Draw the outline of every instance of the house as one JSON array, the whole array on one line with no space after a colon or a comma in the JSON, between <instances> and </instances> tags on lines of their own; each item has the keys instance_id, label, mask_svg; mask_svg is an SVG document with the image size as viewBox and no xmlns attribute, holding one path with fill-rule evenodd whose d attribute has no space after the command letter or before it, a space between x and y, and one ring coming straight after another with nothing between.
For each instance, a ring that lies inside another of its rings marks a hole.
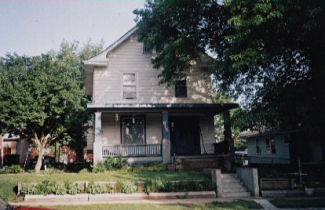
<instances>
[{"instance_id":1,"label":"house","mask_svg":"<svg viewBox=\"0 0 325 210\"><path fill-rule=\"evenodd\" d=\"M301 162L308 163L306 162L311 162L315 163L324 161L324 152L325 150L321 143L318 143L312 139L308 139L306 133L301 130L291 130L268 129L260 131L250 131L241 133L241 138L246 139L247 148L248 152L248 160L249 164L288 164L297 161L299 157Z\"/></svg>"},{"instance_id":2,"label":"house","mask_svg":"<svg viewBox=\"0 0 325 210\"><path fill-rule=\"evenodd\" d=\"M8 134L0 135L0 166L10 165L14 164L18 164L23 165L26 160L26 158L28 155L28 149L29 145L26 139L21 139L20 136L12 135Z\"/></svg>"},{"instance_id":3,"label":"house","mask_svg":"<svg viewBox=\"0 0 325 210\"><path fill-rule=\"evenodd\" d=\"M93 113L93 128L88 131L87 149L93 152L93 162L97 163L110 156L128 158L128 162L140 162L157 161L168 163L172 161L173 157L200 157L213 155L215 139L214 116L221 113L229 113L228 110L239 106L232 103L214 104L211 97L212 85L210 73L205 69L209 63L209 57L203 54L200 60L193 61L188 74L183 79L176 82L175 86L167 86L159 83L160 70L154 69L150 60L157 54L153 52L146 52L143 43L139 42L137 36L137 27L134 27L98 55L84 62L85 66L85 84L86 94L93 99L87 106L88 111ZM232 151L230 120L225 120L225 138L228 142Z\"/></svg>"}]
</instances>

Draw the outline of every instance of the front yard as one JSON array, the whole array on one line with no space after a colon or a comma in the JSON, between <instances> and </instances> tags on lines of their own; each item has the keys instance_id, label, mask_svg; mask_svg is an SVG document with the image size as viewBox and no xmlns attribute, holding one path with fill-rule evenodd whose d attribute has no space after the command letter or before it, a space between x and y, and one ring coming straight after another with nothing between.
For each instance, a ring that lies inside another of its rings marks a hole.
<instances>
[{"instance_id":1,"label":"front yard","mask_svg":"<svg viewBox=\"0 0 325 210\"><path fill-rule=\"evenodd\" d=\"M31 183L40 182L44 180L65 182L84 181L121 181L125 180L136 181L145 181L151 179L156 179L160 178L167 181L178 180L182 181L187 180L209 180L202 173L196 172L184 172L162 171L154 172L156 171L141 171L115 170L98 173L85 172L79 173L63 173L39 174L31 173L9 174L4 174L0 175L0 196L3 200L8 201L19 201L19 197L16 196L17 190L17 183L20 182L27 183Z\"/></svg>"}]
</instances>

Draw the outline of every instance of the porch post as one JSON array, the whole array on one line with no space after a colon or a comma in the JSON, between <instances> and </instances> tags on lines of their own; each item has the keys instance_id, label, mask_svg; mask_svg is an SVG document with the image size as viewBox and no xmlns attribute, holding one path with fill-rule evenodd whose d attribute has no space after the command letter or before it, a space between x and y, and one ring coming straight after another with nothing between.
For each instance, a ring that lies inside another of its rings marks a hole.
<instances>
[{"instance_id":1,"label":"porch post","mask_svg":"<svg viewBox=\"0 0 325 210\"><path fill-rule=\"evenodd\" d=\"M168 113L167 111L163 111L162 114L162 151L163 163L169 163L171 160L171 155L170 157L171 149L170 135L169 124Z\"/></svg>"},{"instance_id":2,"label":"porch post","mask_svg":"<svg viewBox=\"0 0 325 210\"><path fill-rule=\"evenodd\" d=\"M223 113L224 123L224 138L226 142L227 140L229 147L229 151L230 153L234 153L234 142L232 138L231 123L230 118L230 114L228 110Z\"/></svg>"},{"instance_id":3,"label":"porch post","mask_svg":"<svg viewBox=\"0 0 325 210\"><path fill-rule=\"evenodd\" d=\"M102 112L95 112L94 127L94 135L93 152L93 163L96 164L103 160L102 151Z\"/></svg>"}]
</instances>

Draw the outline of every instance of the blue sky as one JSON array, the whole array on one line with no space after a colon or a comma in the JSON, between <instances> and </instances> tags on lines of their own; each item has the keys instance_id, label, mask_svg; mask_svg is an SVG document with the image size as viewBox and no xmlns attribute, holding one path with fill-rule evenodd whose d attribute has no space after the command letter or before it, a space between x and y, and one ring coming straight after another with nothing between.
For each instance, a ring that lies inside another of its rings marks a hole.
<instances>
[{"instance_id":1,"label":"blue sky","mask_svg":"<svg viewBox=\"0 0 325 210\"><path fill-rule=\"evenodd\" d=\"M60 44L63 40L72 41L79 41L81 45L90 39L94 42L98 42L103 38L105 47L117 39L135 25L134 19L135 15L131 12L137 8L142 8L144 5L144 0L1 0L0 5L0 56L4 56L5 54L14 52L31 56L47 52L52 49L57 50Z\"/></svg>"}]
</instances>

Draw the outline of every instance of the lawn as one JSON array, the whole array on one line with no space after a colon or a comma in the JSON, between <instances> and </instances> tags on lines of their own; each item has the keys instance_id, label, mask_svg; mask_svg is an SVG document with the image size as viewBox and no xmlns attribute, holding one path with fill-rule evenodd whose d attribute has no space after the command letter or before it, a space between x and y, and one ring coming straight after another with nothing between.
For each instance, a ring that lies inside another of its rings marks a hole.
<instances>
[{"instance_id":1,"label":"lawn","mask_svg":"<svg viewBox=\"0 0 325 210\"><path fill-rule=\"evenodd\" d=\"M201 173L197 172L179 172L167 171L153 172L149 171L133 172L122 170L117 170L113 171L109 171L100 173L92 173L88 172L80 173L64 173L42 174L29 173L15 174L4 174L0 175L0 196L3 200L8 201L17 201L19 200L16 194L16 188L18 181L27 183L34 182L40 182L44 180L57 181L65 182L68 181L118 181L122 180L143 181L148 180L146 179L161 178L167 180L204 180L209 179Z\"/></svg>"},{"instance_id":2,"label":"lawn","mask_svg":"<svg viewBox=\"0 0 325 210\"><path fill-rule=\"evenodd\" d=\"M46 207L51 209L66 210L72 209L77 210L89 210L93 209L100 210L131 210L129 209L136 210L176 210L195 209L199 210L208 209L234 209L239 210L250 209L254 208L255 209L261 209L262 207L258 204L253 201L249 201L237 200L239 201L223 202L215 202L208 204L164 204L166 205L160 204L107 204L93 205L71 206L58 206Z\"/></svg>"},{"instance_id":3,"label":"lawn","mask_svg":"<svg viewBox=\"0 0 325 210\"><path fill-rule=\"evenodd\" d=\"M323 199L274 199L269 201L274 205L279 208L306 208L311 207L309 208L321 207L325 207L325 200Z\"/></svg>"}]
</instances>

